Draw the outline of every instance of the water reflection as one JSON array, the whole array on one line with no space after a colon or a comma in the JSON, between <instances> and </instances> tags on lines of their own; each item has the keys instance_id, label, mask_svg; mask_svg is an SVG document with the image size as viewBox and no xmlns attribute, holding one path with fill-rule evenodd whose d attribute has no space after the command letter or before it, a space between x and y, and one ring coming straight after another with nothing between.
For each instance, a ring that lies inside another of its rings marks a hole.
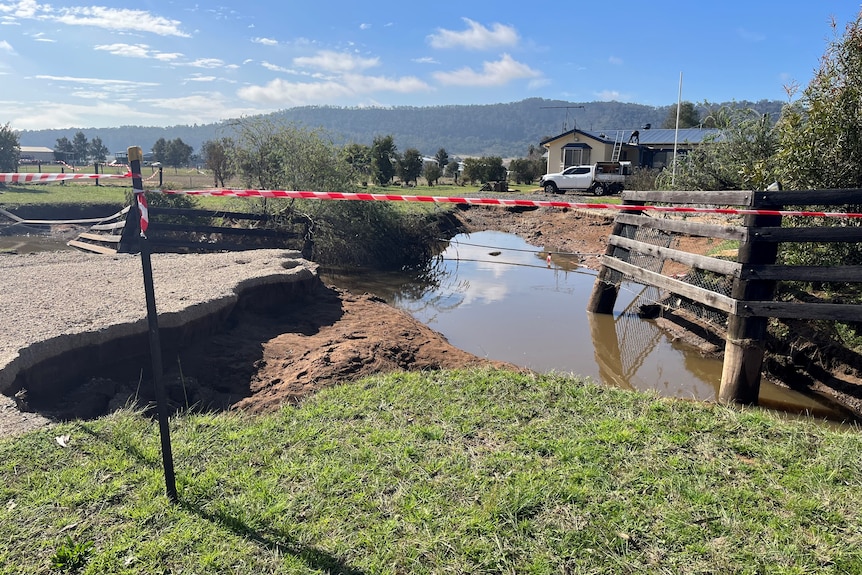
<instances>
[{"instance_id":1,"label":"water reflection","mask_svg":"<svg viewBox=\"0 0 862 575\"><path fill-rule=\"evenodd\" d=\"M573 260L554 256L549 266L545 253L514 235L490 231L455 237L433 264L433 271L419 289L403 290L410 282L395 284L383 279L390 289L380 290L364 273L362 285L352 284L344 287L376 293L444 335L453 345L480 356L505 361L540 372L559 372L583 375L612 385L641 390L654 389L665 395L698 399L714 399L720 379L722 362L702 357L697 351L684 349L672 341L651 322L641 319L628 309L641 287L624 283L614 315L589 314L584 310L595 280L595 272L573 265ZM340 277L336 282L344 285L345 279Z\"/></svg>"}]
</instances>

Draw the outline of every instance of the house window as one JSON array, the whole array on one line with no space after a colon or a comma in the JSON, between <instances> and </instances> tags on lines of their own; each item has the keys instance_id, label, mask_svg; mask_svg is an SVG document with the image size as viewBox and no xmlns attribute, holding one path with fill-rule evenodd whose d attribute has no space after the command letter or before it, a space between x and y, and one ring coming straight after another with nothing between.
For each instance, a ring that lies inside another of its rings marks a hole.
<instances>
[{"instance_id":1,"label":"house window","mask_svg":"<svg viewBox=\"0 0 862 575\"><path fill-rule=\"evenodd\" d=\"M562 149L563 155L563 168L576 165L586 165L590 163L590 148L572 147L567 147Z\"/></svg>"}]
</instances>

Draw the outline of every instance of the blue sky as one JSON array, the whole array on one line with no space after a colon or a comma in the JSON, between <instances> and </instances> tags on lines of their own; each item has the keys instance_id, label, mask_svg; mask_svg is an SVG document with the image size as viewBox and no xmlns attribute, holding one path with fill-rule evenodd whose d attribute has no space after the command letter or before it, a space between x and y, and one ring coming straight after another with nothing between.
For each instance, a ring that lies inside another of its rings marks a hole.
<instances>
[{"instance_id":1,"label":"blue sky","mask_svg":"<svg viewBox=\"0 0 862 575\"><path fill-rule=\"evenodd\" d=\"M16 129L112 127L123 125L163 126L212 122L303 105L368 106L416 106L499 103L538 97L576 102L613 100L659 106L676 103L680 72L683 100L719 102L735 100L787 99L786 84L807 85L833 34L830 22L834 17L840 35L861 10L859 0L682 2L600 1L575 3L488 1L448 3L366 2L331 0L323 2L212 0L208 2L140 0L132 4L107 1L41 3L37 0L0 0L0 125L8 122Z\"/></svg>"}]
</instances>

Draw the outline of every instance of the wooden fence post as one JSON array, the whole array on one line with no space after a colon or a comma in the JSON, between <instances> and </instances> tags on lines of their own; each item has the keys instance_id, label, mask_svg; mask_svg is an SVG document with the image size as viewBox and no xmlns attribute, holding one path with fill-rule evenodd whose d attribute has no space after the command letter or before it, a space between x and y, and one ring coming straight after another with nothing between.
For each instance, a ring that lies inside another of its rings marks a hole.
<instances>
[{"instance_id":1,"label":"wooden fence post","mask_svg":"<svg viewBox=\"0 0 862 575\"><path fill-rule=\"evenodd\" d=\"M613 271L603 265L595 282L586 308L588 312L596 313L611 314L619 292L619 285L608 281ZM614 246L609 242L606 249L605 255L609 256L614 255L624 261L628 261L629 250ZM617 219L614 224L611 234L615 236L621 235L627 224L620 223ZM623 205L645 205L642 201L637 202L629 201L624 198ZM639 210L628 210L624 212L638 215L643 212Z\"/></svg>"},{"instance_id":2,"label":"wooden fence post","mask_svg":"<svg viewBox=\"0 0 862 575\"><path fill-rule=\"evenodd\" d=\"M139 240L146 305L153 381L156 398L166 490L166 494L172 503L177 503L178 499L170 435L168 405L163 380L161 346L153 280L150 247L145 233L141 230ZM128 156L133 185L134 196L133 201L137 208L139 204L139 196L143 196L144 192L141 175L141 162L143 155L141 147L128 147ZM136 210L139 216L141 211Z\"/></svg>"},{"instance_id":3,"label":"wooden fence post","mask_svg":"<svg viewBox=\"0 0 862 575\"><path fill-rule=\"evenodd\" d=\"M748 280L735 278L730 296L735 299L737 312L729 314L722 374L719 392L719 403L757 404L768 323L768 318L751 316L746 313L746 301L772 300L775 291L776 281ZM781 227L781 216L765 215L745 215L744 224L748 231L747 240L740 243L737 262L743 265L775 264L778 250L778 242L765 242L759 236L759 227ZM753 208L778 210L782 206L762 205L757 201L758 193L753 193L751 203Z\"/></svg>"}]
</instances>

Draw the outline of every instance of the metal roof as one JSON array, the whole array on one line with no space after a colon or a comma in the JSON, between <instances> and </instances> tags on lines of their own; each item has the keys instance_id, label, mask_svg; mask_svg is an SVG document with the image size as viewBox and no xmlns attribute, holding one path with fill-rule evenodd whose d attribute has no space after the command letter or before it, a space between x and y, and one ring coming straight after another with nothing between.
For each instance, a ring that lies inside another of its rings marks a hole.
<instances>
[{"instance_id":1,"label":"metal roof","mask_svg":"<svg viewBox=\"0 0 862 575\"><path fill-rule=\"evenodd\" d=\"M673 146L676 136L678 143L700 144L706 141L720 141L724 139L720 130L712 128L680 128L677 135L674 129L639 129L639 144L652 147L659 146ZM623 144L628 142L634 130L612 130L590 131L575 129L547 139L541 142L542 145L566 136L578 133L609 144L613 144L621 132Z\"/></svg>"},{"instance_id":2,"label":"metal roof","mask_svg":"<svg viewBox=\"0 0 862 575\"><path fill-rule=\"evenodd\" d=\"M677 135L675 129L639 129L639 144L644 145L673 145L676 136L678 142L701 143L708 141L712 138L720 139L722 131L712 128L680 128ZM584 132L588 135L611 142L615 141L618 130L611 130L602 132ZM634 130L621 130L624 144L628 141ZM604 133L605 138L598 138Z\"/></svg>"}]
</instances>

